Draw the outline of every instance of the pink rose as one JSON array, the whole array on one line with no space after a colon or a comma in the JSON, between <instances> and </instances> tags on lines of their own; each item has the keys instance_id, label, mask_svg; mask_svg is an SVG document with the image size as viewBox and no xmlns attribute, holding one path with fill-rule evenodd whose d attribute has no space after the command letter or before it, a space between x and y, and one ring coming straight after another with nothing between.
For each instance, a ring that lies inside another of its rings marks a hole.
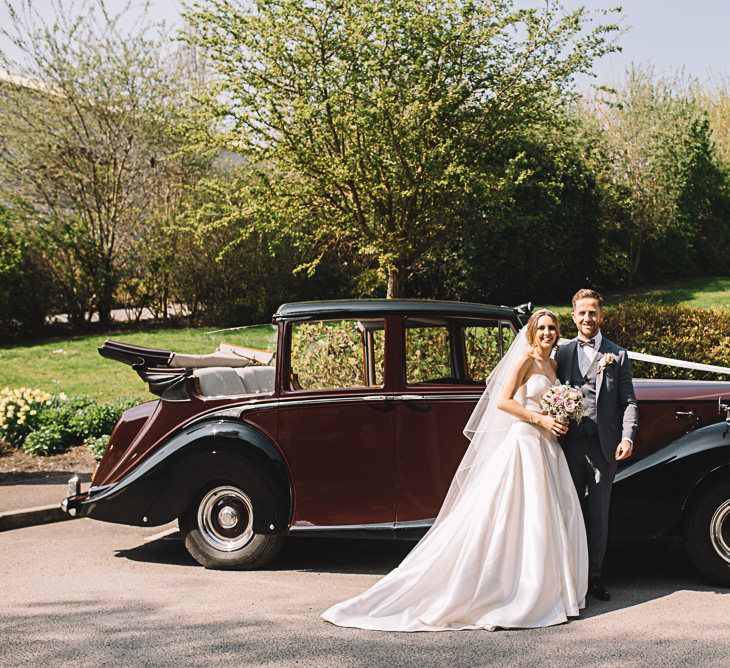
<instances>
[{"instance_id":1,"label":"pink rose","mask_svg":"<svg viewBox=\"0 0 730 668\"><path fill-rule=\"evenodd\" d=\"M564 408L565 408L567 412L573 412L576 406L575 402L573 400L569 399L564 403Z\"/></svg>"},{"instance_id":2,"label":"pink rose","mask_svg":"<svg viewBox=\"0 0 730 668\"><path fill-rule=\"evenodd\" d=\"M552 401L553 405L558 406L562 405L563 403L563 398L558 395L557 395L553 397Z\"/></svg>"}]
</instances>

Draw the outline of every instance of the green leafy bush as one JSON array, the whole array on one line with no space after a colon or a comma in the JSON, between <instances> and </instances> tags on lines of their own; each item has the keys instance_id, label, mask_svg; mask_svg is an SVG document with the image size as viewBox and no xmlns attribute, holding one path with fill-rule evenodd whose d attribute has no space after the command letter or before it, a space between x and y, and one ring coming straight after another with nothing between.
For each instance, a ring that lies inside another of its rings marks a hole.
<instances>
[{"instance_id":1,"label":"green leafy bush","mask_svg":"<svg viewBox=\"0 0 730 668\"><path fill-rule=\"evenodd\" d=\"M122 413L129 408L140 403L135 399L120 399L108 404L99 404L93 403L77 411L70 421L70 426L76 436L83 440L93 438L107 434L111 434Z\"/></svg>"},{"instance_id":2,"label":"green leafy bush","mask_svg":"<svg viewBox=\"0 0 730 668\"><path fill-rule=\"evenodd\" d=\"M57 453L65 450L68 446L68 436L64 431L53 426L45 426L28 434L21 445L21 449L29 454L46 456Z\"/></svg>"},{"instance_id":3,"label":"green leafy bush","mask_svg":"<svg viewBox=\"0 0 730 668\"><path fill-rule=\"evenodd\" d=\"M124 411L137 404L138 400L130 398L122 398L108 404L98 404L88 397L78 396L66 398L54 397L49 407L42 413L41 420L42 425L50 426L62 432L69 445L83 442L88 439L110 433Z\"/></svg>"},{"instance_id":4,"label":"green leafy bush","mask_svg":"<svg viewBox=\"0 0 730 668\"><path fill-rule=\"evenodd\" d=\"M28 388L11 389L5 388L0 391L0 438L30 454L47 455L60 452L75 444L88 443L96 457L100 457L106 446L110 434L124 411L138 403L135 398L120 398L108 404L97 404L92 398L81 396L69 397L64 394L52 395L42 391Z\"/></svg>"},{"instance_id":5,"label":"green leafy bush","mask_svg":"<svg viewBox=\"0 0 730 668\"><path fill-rule=\"evenodd\" d=\"M105 434L91 438L86 441L87 445L97 461L101 459L109 444L110 436Z\"/></svg>"},{"instance_id":6,"label":"green leafy bush","mask_svg":"<svg viewBox=\"0 0 730 668\"><path fill-rule=\"evenodd\" d=\"M625 348L637 352L702 363L730 367L730 312L713 309L695 309L677 305L663 305L640 301L629 301L607 308L602 331L608 338ZM730 376L661 365L634 361L632 367L633 377L654 378L730 380ZM559 318L563 337L575 337L576 329L569 314Z\"/></svg>"}]
</instances>

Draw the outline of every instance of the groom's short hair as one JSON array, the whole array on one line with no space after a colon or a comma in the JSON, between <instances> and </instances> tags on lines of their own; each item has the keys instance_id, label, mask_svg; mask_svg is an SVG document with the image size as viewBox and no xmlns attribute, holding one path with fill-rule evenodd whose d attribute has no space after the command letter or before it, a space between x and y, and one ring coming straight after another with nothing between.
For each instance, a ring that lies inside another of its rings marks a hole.
<instances>
[{"instance_id":1,"label":"groom's short hair","mask_svg":"<svg viewBox=\"0 0 730 668\"><path fill-rule=\"evenodd\" d=\"M572 305L574 309L577 301L581 299L589 298L596 299L602 309L603 299L601 295L597 291L590 289L579 289L574 295L572 299Z\"/></svg>"}]
</instances>

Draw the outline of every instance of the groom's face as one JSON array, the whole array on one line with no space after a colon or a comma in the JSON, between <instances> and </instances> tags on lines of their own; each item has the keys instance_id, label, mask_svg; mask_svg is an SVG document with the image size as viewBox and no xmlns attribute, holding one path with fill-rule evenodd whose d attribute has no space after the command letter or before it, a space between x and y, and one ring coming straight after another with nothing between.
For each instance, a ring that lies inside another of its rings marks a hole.
<instances>
[{"instance_id":1,"label":"groom's face","mask_svg":"<svg viewBox=\"0 0 730 668\"><path fill-rule=\"evenodd\" d=\"M604 315L598 300L591 298L583 298L577 300L572 313L572 317L580 334L587 339L593 338L597 334L604 319Z\"/></svg>"}]
</instances>

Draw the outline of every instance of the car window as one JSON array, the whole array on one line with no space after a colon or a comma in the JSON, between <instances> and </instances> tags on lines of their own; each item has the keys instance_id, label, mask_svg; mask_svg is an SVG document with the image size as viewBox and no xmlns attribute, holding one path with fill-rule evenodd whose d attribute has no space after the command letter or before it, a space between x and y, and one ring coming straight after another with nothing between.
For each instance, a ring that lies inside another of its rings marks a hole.
<instances>
[{"instance_id":1,"label":"car window","mask_svg":"<svg viewBox=\"0 0 730 668\"><path fill-rule=\"evenodd\" d=\"M507 321L459 318L447 319L405 318L405 376L407 384L482 384L514 339L514 330Z\"/></svg>"},{"instance_id":2,"label":"car window","mask_svg":"<svg viewBox=\"0 0 730 668\"><path fill-rule=\"evenodd\" d=\"M405 330L406 350L406 380L407 384L446 382L453 379L450 357L450 343L449 328L445 325L421 323L417 324L409 319Z\"/></svg>"},{"instance_id":3,"label":"car window","mask_svg":"<svg viewBox=\"0 0 730 668\"><path fill-rule=\"evenodd\" d=\"M296 390L327 389L380 386L384 383L384 321L380 319L357 320L347 319L296 323L292 324L291 345L290 388Z\"/></svg>"},{"instance_id":4,"label":"car window","mask_svg":"<svg viewBox=\"0 0 730 668\"><path fill-rule=\"evenodd\" d=\"M466 364L466 370L469 380L483 382L510 346L515 337L515 333L512 327L507 323L489 323L489 324L464 327L464 337Z\"/></svg>"}]
</instances>

